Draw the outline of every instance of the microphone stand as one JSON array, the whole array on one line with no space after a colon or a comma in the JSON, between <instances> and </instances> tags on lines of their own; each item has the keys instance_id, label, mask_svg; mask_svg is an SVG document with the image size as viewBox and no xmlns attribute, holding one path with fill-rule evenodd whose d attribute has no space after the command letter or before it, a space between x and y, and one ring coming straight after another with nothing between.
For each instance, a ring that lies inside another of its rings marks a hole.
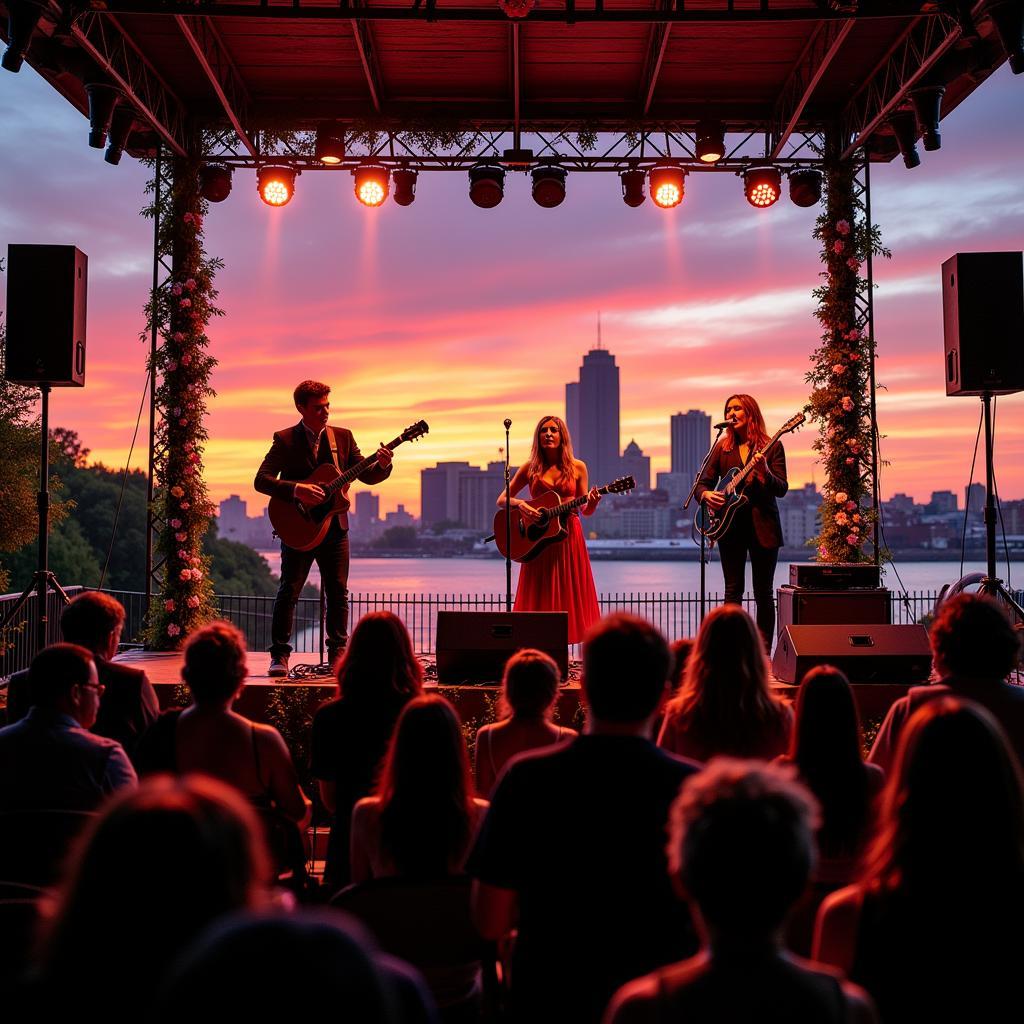
<instances>
[{"instance_id":1,"label":"microphone stand","mask_svg":"<svg viewBox=\"0 0 1024 1024\"><path fill-rule=\"evenodd\" d=\"M506 554L505 558L506 568L506 612L512 612L512 581L511 536L511 507L510 482L511 478L510 465L509 431L512 419L506 418L504 422L506 436L505 451L505 497L506 501L505 532Z\"/></svg>"},{"instance_id":2,"label":"microphone stand","mask_svg":"<svg viewBox=\"0 0 1024 1024\"><path fill-rule=\"evenodd\" d=\"M706 568L708 557L708 549L707 540L703 532L698 529L700 537L700 621L702 622L706 613ZM694 496L695 492L725 427L721 425L712 443L702 461L681 510L686 511ZM700 513L699 506L693 517L691 529L691 536L697 525L697 518Z\"/></svg>"}]
</instances>

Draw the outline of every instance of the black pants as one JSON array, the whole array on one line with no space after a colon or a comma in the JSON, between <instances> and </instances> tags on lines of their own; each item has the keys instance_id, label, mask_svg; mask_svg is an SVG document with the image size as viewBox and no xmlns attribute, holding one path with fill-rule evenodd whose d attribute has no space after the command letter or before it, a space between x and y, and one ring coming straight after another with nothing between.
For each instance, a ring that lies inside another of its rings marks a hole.
<instances>
[{"instance_id":1,"label":"black pants","mask_svg":"<svg viewBox=\"0 0 1024 1024\"><path fill-rule=\"evenodd\" d=\"M314 550L300 551L281 543L281 580L274 604L270 653L274 656L290 654L292 649L290 643L295 607L314 561L319 567L326 603L326 641L328 660L332 661L347 643L348 623L348 597L347 582L349 567L348 531L340 527L336 515L323 541Z\"/></svg>"},{"instance_id":2,"label":"black pants","mask_svg":"<svg viewBox=\"0 0 1024 1024\"><path fill-rule=\"evenodd\" d=\"M752 576L752 587L756 605L756 621L769 653L775 638L774 576L779 551L778 547L764 547L758 543L749 515L745 518L738 518L719 542L719 550L725 584L725 604L742 604L745 587L745 573L746 561L749 553Z\"/></svg>"}]
</instances>

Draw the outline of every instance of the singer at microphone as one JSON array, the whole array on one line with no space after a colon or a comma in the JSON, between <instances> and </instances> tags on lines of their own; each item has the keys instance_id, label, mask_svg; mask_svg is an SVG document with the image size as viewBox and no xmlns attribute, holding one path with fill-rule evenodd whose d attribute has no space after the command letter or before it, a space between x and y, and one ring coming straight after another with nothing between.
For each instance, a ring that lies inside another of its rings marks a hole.
<instances>
[{"instance_id":1,"label":"singer at microphone","mask_svg":"<svg viewBox=\"0 0 1024 1024\"><path fill-rule=\"evenodd\" d=\"M731 419L726 419L726 420L713 424L713 429L717 430L721 430L735 425L735 420Z\"/></svg>"}]
</instances>

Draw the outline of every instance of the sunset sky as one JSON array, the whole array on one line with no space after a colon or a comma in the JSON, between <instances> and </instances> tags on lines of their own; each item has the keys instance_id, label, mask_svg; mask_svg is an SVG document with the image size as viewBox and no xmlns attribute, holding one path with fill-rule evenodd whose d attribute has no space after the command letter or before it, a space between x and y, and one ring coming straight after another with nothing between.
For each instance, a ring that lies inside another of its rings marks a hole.
<instances>
[{"instance_id":1,"label":"sunset sky","mask_svg":"<svg viewBox=\"0 0 1024 1024\"><path fill-rule=\"evenodd\" d=\"M600 310L604 342L621 367L622 447L634 438L652 459L652 472L669 469L669 415L694 407L716 414L730 391L757 395L772 430L806 403L805 372L818 335L811 296L821 266L811 231L817 211L797 209L785 198L767 212L752 209L732 174L691 174L684 203L674 211L624 206L613 174L570 175L566 203L547 211L531 202L526 176L509 176L504 203L490 211L471 205L464 174L422 174L414 206L366 210L355 201L348 173L306 173L289 207L272 210L257 199L254 172L240 172L230 197L206 218L206 247L227 264L217 280L226 317L210 325L211 353L217 357L205 468L213 500L239 493L255 515L267 500L252 490L252 478L275 430L297 421L290 394L295 382L310 376L333 384L333 422L350 426L365 451L421 417L430 422L430 436L397 452L395 474L380 490L383 512L400 502L419 513L419 469L444 459L481 463L498 457L505 415L513 419L512 460L523 459L537 417L564 411L564 388L593 344ZM906 492L923 502L938 488L964 492L981 404L944 396L939 266L956 251L1019 249L1024 245L1024 191L1022 181L1024 84L1004 66L942 124L943 147L910 172L899 162L872 169L872 214L894 259L876 262L879 416L883 440L882 495ZM113 168L86 144L87 121L27 67L18 75L1 73L0 250L10 242L74 243L89 255L88 386L53 393L51 421L78 430L94 459L116 467L125 463L145 383L145 346L138 340L151 272L152 224L138 216L148 171L129 158ZM1024 394L999 400L997 468L1001 498L1024 498ZM807 430L787 439L791 484L822 480ZM146 415L130 464L145 466Z\"/></svg>"}]
</instances>

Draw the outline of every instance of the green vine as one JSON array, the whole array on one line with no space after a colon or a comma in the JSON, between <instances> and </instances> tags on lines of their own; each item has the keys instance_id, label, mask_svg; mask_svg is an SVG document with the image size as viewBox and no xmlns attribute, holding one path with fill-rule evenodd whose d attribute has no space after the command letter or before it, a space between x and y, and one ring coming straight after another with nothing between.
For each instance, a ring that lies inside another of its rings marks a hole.
<instances>
[{"instance_id":1,"label":"green vine","mask_svg":"<svg viewBox=\"0 0 1024 1024\"><path fill-rule=\"evenodd\" d=\"M819 562L870 561L871 555L863 550L875 519L872 473L873 430L869 401L869 373L875 347L865 317L859 312L858 299L867 296L868 282L862 271L868 255L890 257L890 252L881 245L879 226L867 223L865 208L854 196L854 165L847 161L830 162L825 171L825 209L817 221L813 236L821 242L824 282L812 292L818 304L815 314L823 329L821 343L812 356L812 368L805 376L813 391L805 410L819 426L819 437L813 444L826 473L819 534L808 543L815 545Z\"/></svg>"},{"instance_id":2,"label":"green vine","mask_svg":"<svg viewBox=\"0 0 1024 1024\"><path fill-rule=\"evenodd\" d=\"M209 558L202 554L201 544L213 511L203 476L202 456L208 436L204 424L208 399L215 395L209 381L216 360L207 353L209 342L206 331L210 318L224 314L215 304L214 278L223 261L208 257L202 245L203 221L208 205L199 194L198 178L199 160L182 159L175 162L173 187L157 197L155 177L146 188L153 198L143 215L158 218L159 230L157 245L161 258L172 267L172 274L145 306L146 328L141 337L147 340L154 323L162 340L151 369L156 379L156 401L163 414L157 428L156 444L162 455L160 480L155 481L154 516L162 525L156 548L164 567L162 590L150 613L146 633L147 642L156 649L178 649L191 631L214 617L213 592L209 574Z\"/></svg>"}]
</instances>

